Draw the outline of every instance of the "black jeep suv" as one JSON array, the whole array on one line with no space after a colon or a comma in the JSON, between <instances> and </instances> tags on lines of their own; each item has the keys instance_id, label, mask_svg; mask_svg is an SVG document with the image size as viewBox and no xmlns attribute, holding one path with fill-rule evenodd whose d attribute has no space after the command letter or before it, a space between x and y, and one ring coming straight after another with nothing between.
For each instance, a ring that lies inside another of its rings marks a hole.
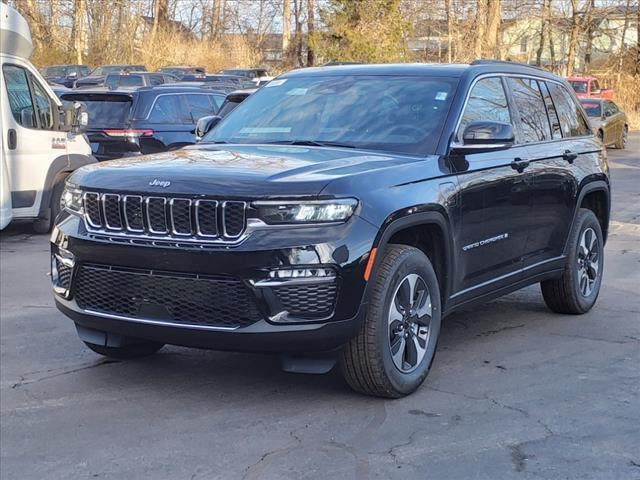
<instances>
[{"instance_id":1,"label":"black jeep suv","mask_svg":"<svg viewBox=\"0 0 640 480\"><path fill-rule=\"evenodd\" d=\"M509 63L479 61L469 65L358 65L297 70L284 74L253 94L212 129L199 144L176 151L82 167L69 178L52 240L52 277L57 307L76 323L79 336L93 351L119 359L152 354L165 343L223 350L280 353L285 370L325 373L339 360L347 382L359 392L395 398L412 392L423 382L432 364L443 317L456 309L540 282L545 302L554 312L584 314L594 305L600 288L610 207L608 168L603 144L591 133L581 106L564 80L541 70Z\"/></svg>"}]
</instances>

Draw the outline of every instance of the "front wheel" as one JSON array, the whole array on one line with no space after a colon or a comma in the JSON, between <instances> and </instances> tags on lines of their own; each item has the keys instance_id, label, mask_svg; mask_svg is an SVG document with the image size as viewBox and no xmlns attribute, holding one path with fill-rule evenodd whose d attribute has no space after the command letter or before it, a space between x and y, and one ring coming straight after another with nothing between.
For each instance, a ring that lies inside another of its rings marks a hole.
<instances>
[{"instance_id":1,"label":"front wheel","mask_svg":"<svg viewBox=\"0 0 640 480\"><path fill-rule=\"evenodd\" d=\"M547 280L541 283L542 294L546 304L553 312L571 314L582 314L588 312L594 305L598 296L602 278L604 262L603 250L604 244L600 223L594 213L590 210L583 208L579 210L574 229L569 240L568 256L565 270L560 278Z\"/></svg>"},{"instance_id":2,"label":"front wheel","mask_svg":"<svg viewBox=\"0 0 640 480\"><path fill-rule=\"evenodd\" d=\"M412 393L423 383L434 359L441 322L440 294L437 277L427 256L416 248L403 245L389 245L385 250L372 285L371 298L366 318L359 333L348 343L343 352L341 364L344 377L352 389L365 394L390 398L398 398Z\"/></svg>"}]
</instances>

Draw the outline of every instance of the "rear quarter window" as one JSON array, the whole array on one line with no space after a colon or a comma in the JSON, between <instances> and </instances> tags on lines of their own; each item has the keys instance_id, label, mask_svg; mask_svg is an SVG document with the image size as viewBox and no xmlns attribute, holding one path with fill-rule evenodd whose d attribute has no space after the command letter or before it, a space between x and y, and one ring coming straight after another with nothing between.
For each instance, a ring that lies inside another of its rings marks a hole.
<instances>
[{"instance_id":1,"label":"rear quarter window","mask_svg":"<svg viewBox=\"0 0 640 480\"><path fill-rule=\"evenodd\" d=\"M562 129L563 137L572 137L590 135L591 131L581 112L580 108L575 100L563 86L554 82L547 82L548 86L560 120L560 124Z\"/></svg>"}]
</instances>

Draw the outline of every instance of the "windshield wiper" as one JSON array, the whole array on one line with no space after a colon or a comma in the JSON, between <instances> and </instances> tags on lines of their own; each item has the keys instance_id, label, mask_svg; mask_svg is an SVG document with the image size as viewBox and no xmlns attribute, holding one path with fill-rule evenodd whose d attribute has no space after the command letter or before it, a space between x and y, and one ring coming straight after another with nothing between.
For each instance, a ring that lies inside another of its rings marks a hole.
<instances>
[{"instance_id":1,"label":"windshield wiper","mask_svg":"<svg viewBox=\"0 0 640 480\"><path fill-rule=\"evenodd\" d=\"M357 148L353 145L340 143L338 142L325 141L305 140L283 140L279 141L265 142L268 144L292 145L297 146L307 146L330 147L355 148Z\"/></svg>"}]
</instances>

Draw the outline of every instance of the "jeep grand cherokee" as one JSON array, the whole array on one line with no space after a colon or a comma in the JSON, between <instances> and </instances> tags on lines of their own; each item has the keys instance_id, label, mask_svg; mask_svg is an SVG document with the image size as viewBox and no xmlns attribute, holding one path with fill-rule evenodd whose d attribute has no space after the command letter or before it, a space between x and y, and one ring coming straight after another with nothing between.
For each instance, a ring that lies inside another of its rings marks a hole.
<instances>
[{"instance_id":1,"label":"jeep grand cherokee","mask_svg":"<svg viewBox=\"0 0 640 480\"><path fill-rule=\"evenodd\" d=\"M255 93L207 133L202 143L180 150L81 168L68 179L62 211L52 236L52 277L57 307L75 322L80 337L94 352L121 359L152 354L166 344L225 350L279 353L287 371L325 372L339 361L346 380L356 391L384 397L401 397L420 387L432 364L443 317L455 310L539 282L547 305L556 313L586 313L596 302L602 278L604 245L609 219L609 181L605 150L588 128L584 112L567 82L542 70L510 63L477 61L470 65L360 65L304 69L285 73Z\"/></svg>"}]
</instances>

